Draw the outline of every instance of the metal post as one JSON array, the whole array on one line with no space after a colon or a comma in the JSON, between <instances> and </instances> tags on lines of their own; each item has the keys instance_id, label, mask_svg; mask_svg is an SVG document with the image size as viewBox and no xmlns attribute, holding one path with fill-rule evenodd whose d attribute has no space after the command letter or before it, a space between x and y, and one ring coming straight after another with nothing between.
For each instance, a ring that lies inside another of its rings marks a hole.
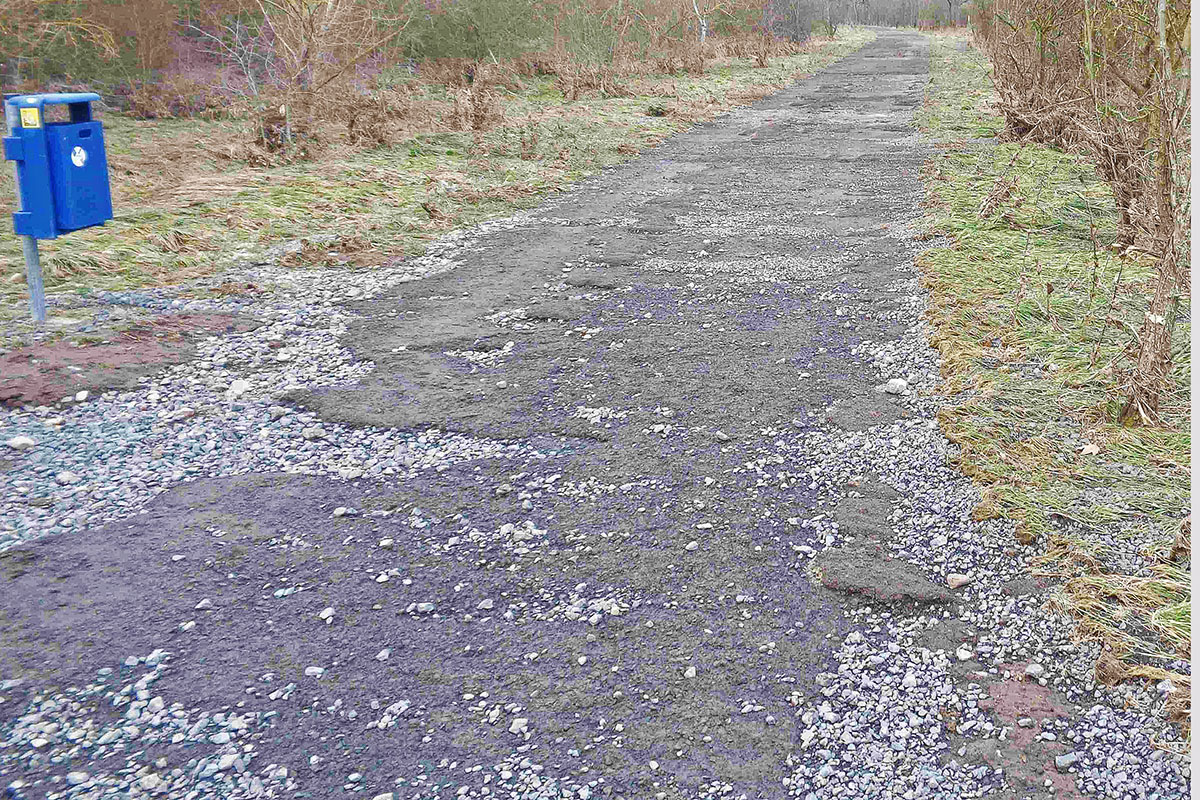
<instances>
[{"instance_id":1,"label":"metal post","mask_svg":"<svg viewBox=\"0 0 1200 800\"><path fill-rule=\"evenodd\" d=\"M39 252L37 238L30 236L21 236L26 268L26 278L30 293L30 306L35 320L39 323L44 323L46 319L46 302L40 264Z\"/></svg>"},{"instance_id":2,"label":"metal post","mask_svg":"<svg viewBox=\"0 0 1200 800\"><path fill-rule=\"evenodd\" d=\"M37 238L30 236L21 236L26 268L26 279L30 294L30 306L35 320L39 323L44 323L46 318L46 307ZM5 102L5 120L8 134L12 136L19 124L19 112L16 106ZM21 198L20 171L14 163L14 184L17 197L18 210L24 211L23 202Z\"/></svg>"}]
</instances>

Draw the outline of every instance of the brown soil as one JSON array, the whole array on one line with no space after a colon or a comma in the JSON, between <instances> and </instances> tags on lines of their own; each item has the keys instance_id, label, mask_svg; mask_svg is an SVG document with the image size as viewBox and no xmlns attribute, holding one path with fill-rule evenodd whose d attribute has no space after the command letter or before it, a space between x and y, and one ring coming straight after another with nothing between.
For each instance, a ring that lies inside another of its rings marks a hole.
<instances>
[{"instance_id":1,"label":"brown soil","mask_svg":"<svg viewBox=\"0 0 1200 800\"><path fill-rule=\"evenodd\" d=\"M135 387L139 378L152 373L167 365L185 362L193 356L195 340L202 336L247 330L255 326L251 322L228 315L208 314L160 315L146 323L122 330L105 331L95 335L102 341L61 340L17 348L0 357L0 405L13 406L50 404L83 390L91 392Z\"/></svg>"},{"instance_id":2,"label":"brown soil","mask_svg":"<svg viewBox=\"0 0 1200 800\"><path fill-rule=\"evenodd\" d=\"M1071 775L1062 773L1055 766L1054 757L1071 749L1060 742L1043 742L1038 740L1043 719L1067 718L1071 715L1064 701L1053 693L1051 689L1028 679L1011 679L994 682L987 688L991 698L979 701L980 710L993 712L998 725L1012 726L1007 742L996 748L997 765L1003 767L1008 777L1021 792L1038 792L1044 788L1043 781L1048 778L1053 784L1054 796L1063 800L1080 798ZM1027 662L1004 666L1017 676L1023 675ZM1036 720L1033 727L1023 728L1016 724L1022 716Z\"/></svg>"}]
</instances>

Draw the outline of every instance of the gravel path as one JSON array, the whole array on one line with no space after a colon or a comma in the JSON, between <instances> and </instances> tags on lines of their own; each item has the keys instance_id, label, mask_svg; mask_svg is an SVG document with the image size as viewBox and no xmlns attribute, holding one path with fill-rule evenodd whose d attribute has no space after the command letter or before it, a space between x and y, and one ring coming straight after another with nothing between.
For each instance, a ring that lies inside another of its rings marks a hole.
<instances>
[{"instance_id":1,"label":"gravel path","mask_svg":"<svg viewBox=\"0 0 1200 800\"><path fill-rule=\"evenodd\" d=\"M0 413L0 628L0 779L11 797L752 798L1184 797L1190 773L1184 760L1151 744L1179 736L1157 713L1171 686L1111 690L1090 683L1097 652L1072 643L1069 623L1046 610L1048 588L1028 578L1027 555L1003 524L972 522L973 488L946 465L950 447L935 424L937 360L919 323L924 301L913 269L923 147L911 123L928 75L927 43L917 34L882 30L875 42L806 82L693 130L527 214L447 238L425 257L376 272L245 270L264 293L252 301L174 301L166 292L105 299L196 312L252 315L255 329L200 341L194 359L142 380L138 391L97 392L62 406Z\"/></svg>"}]
</instances>

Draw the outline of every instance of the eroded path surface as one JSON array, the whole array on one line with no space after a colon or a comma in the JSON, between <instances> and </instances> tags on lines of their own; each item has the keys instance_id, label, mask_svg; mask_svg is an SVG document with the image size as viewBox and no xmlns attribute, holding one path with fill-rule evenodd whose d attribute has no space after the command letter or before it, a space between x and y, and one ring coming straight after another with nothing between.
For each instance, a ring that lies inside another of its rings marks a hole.
<instances>
[{"instance_id":1,"label":"eroded path surface","mask_svg":"<svg viewBox=\"0 0 1200 800\"><path fill-rule=\"evenodd\" d=\"M1073 646L1065 623L1047 615L1007 530L971 522L972 489L944 465L947 447L933 421L937 362L916 326L922 302L912 269L923 151L911 122L928 73L926 44L914 33L881 32L875 43L792 89L694 130L522 218L488 225L410 268L321 285L301 314L271 310L258 330L228 337L143 391L183 398L157 409L135 452L111 457L143 464L134 474L69 453L89 492L66 491L78 510L51 522L74 529L3 553L0 666L4 678L0 774L19 796L99 796L108 789L165 797L778 797L1183 796L1181 763L1150 748L1152 697L1121 698L1087 683L1095 654ZM124 421L131 394L110 393L90 413ZM134 487L106 505L104 480Z\"/></svg>"}]
</instances>

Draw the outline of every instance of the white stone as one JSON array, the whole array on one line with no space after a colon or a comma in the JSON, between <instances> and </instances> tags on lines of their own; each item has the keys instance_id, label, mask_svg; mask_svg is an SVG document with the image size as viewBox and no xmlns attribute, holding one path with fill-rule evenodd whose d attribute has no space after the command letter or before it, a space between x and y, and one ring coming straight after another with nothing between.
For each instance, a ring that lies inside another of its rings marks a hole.
<instances>
[{"instance_id":1,"label":"white stone","mask_svg":"<svg viewBox=\"0 0 1200 800\"><path fill-rule=\"evenodd\" d=\"M699 545L697 541L693 540L686 545L684 549L687 551L694 551L698 549Z\"/></svg>"},{"instance_id":2,"label":"white stone","mask_svg":"<svg viewBox=\"0 0 1200 800\"><path fill-rule=\"evenodd\" d=\"M9 448L21 451L32 447L37 443L33 439L27 436L17 435L6 440L6 444Z\"/></svg>"},{"instance_id":3,"label":"white stone","mask_svg":"<svg viewBox=\"0 0 1200 800\"><path fill-rule=\"evenodd\" d=\"M883 387L883 391L889 394L896 395L902 394L908 390L908 382L901 378L892 378Z\"/></svg>"},{"instance_id":4,"label":"white stone","mask_svg":"<svg viewBox=\"0 0 1200 800\"><path fill-rule=\"evenodd\" d=\"M949 573L946 578L949 588L954 589L960 588L971 583L973 579L967 575L956 573Z\"/></svg>"},{"instance_id":5,"label":"white stone","mask_svg":"<svg viewBox=\"0 0 1200 800\"><path fill-rule=\"evenodd\" d=\"M518 735L526 734L528 731L528 718L514 718L508 729L511 734Z\"/></svg>"},{"instance_id":6,"label":"white stone","mask_svg":"<svg viewBox=\"0 0 1200 800\"><path fill-rule=\"evenodd\" d=\"M1035 662L1029 664L1024 671L1025 675L1034 678L1040 677L1044 674L1045 670L1041 664Z\"/></svg>"},{"instance_id":7,"label":"white stone","mask_svg":"<svg viewBox=\"0 0 1200 800\"><path fill-rule=\"evenodd\" d=\"M695 666L688 666L684 672L684 677L690 679L696 677L697 673Z\"/></svg>"},{"instance_id":8,"label":"white stone","mask_svg":"<svg viewBox=\"0 0 1200 800\"><path fill-rule=\"evenodd\" d=\"M231 398L236 398L245 394L250 388L250 382L244 379L235 379L229 386L227 392Z\"/></svg>"},{"instance_id":9,"label":"white stone","mask_svg":"<svg viewBox=\"0 0 1200 800\"><path fill-rule=\"evenodd\" d=\"M89 392L85 390L76 393L74 398L76 402L83 402L87 400L89 396Z\"/></svg>"},{"instance_id":10,"label":"white stone","mask_svg":"<svg viewBox=\"0 0 1200 800\"><path fill-rule=\"evenodd\" d=\"M477 606L477 610L492 610L494 607L494 601L489 598L481 601Z\"/></svg>"},{"instance_id":11,"label":"white stone","mask_svg":"<svg viewBox=\"0 0 1200 800\"><path fill-rule=\"evenodd\" d=\"M75 786L82 784L88 781L89 777L88 773L79 771L74 771L67 774L66 779L68 785Z\"/></svg>"},{"instance_id":12,"label":"white stone","mask_svg":"<svg viewBox=\"0 0 1200 800\"><path fill-rule=\"evenodd\" d=\"M309 666L305 668L304 674L308 677L319 677L323 676L325 669L319 666Z\"/></svg>"}]
</instances>

